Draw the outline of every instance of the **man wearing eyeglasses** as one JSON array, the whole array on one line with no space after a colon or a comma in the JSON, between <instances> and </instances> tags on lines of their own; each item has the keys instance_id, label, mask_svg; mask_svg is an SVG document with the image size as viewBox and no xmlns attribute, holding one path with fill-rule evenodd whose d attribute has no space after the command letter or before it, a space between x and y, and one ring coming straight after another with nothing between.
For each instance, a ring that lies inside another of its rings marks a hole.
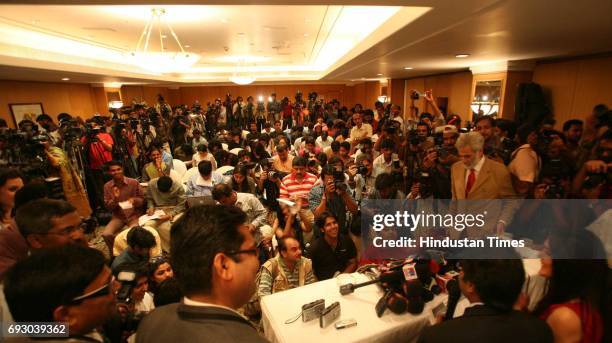
<instances>
[{"instance_id":1,"label":"man wearing eyeglasses","mask_svg":"<svg viewBox=\"0 0 612 343\"><path fill-rule=\"evenodd\" d=\"M84 246L88 245L84 232L84 224L75 207L67 201L50 199L45 198L32 201L19 208L16 214L16 222L20 232L25 238L31 250L37 249L58 247L73 244Z\"/></svg>"},{"instance_id":2,"label":"man wearing eyeglasses","mask_svg":"<svg viewBox=\"0 0 612 343\"><path fill-rule=\"evenodd\" d=\"M16 322L48 322L65 323L69 326L65 330L70 342L104 342L103 338L98 329L116 314L116 304L111 270L106 266L104 256L97 250L75 245L69 245L64 247L38 251L16 264L9 272L5 280L4 287L7 303ZM14 341L24 341L22 336ZM8 343L12 338L5 338Z\"/></svg>"},{"instance_id":3,"label":"man wearing eyeglasses","mask_svg":"<svg viewBox=\"0 0 612 343\"><path fill-rule=\"evenodd\" d=\"M175 277L184 293L184 297L180 304L171 304L157 308L146 316L139 325L136 337L136 343L153 342L266 342L249 322L236 311L248 302L255 290L255 280L259 267L258 252L255 240L245 222L247 218L243 211L233 206L215 205L205 205L190 208L172 227L171 236L172 265Z\"/></svg>"}]
</instances>

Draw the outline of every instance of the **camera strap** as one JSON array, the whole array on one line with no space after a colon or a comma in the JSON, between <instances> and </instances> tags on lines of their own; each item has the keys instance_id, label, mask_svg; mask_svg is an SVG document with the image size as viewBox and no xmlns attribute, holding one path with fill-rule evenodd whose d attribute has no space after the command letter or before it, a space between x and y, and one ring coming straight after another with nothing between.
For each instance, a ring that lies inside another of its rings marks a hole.
<instances>
[{"instance_id":1,"label":"camera strap","mask_svg":"<svg viewBox=\"0 0 612 343\"><path fill-rule=\"evenodd\" d=\"M303 312L304 311L300 311L300 313L294 317L290 317L292 318L286 320L285 323L286 324L291 324L296 321L302 316Z\"/></svg>"}]
</instances>

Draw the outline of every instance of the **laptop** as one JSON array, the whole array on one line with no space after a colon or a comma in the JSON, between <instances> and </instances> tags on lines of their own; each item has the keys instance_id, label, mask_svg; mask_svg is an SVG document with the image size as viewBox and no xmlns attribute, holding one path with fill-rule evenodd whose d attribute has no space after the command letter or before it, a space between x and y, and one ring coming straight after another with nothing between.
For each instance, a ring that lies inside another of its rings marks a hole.
<instances>
[{"instance_id":1,"label":"laptop","mask_svg":"<svg viewBox=\"0 0 612 343\"><path fill-rule=\"evenodd\" d=\"M216 203L212 196L198 196L194 197L187 197L186 199L187 205L189 208L197 206L208 205L215 205Z\"/></svg>"}]
</instances>

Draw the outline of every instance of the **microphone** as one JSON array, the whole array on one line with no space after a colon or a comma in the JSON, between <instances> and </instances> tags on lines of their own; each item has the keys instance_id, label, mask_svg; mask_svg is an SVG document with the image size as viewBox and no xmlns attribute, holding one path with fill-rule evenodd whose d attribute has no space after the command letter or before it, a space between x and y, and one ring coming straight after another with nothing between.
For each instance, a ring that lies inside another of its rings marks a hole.
<instances>
[{"instance_id":1,"label":"microphone","mask_svg":"<svg viewBox=\"0 0 612 343\"><path fill-rule=\"evenodd\" d=\"M355 284L351 283L341 286L339 290L341 295L345 295L353 293L355 289L367 286L372 284L379 283L386 283L401 282L403 279L403 273L400 269L399 271L395 271L387 273L382 274L376 279L361 283Z\"/></svg>"},{"instance_id":2,"label":"microphone","mask_svg":"<svg viewBox=\"0 0 612 343\"><path fill-rule=\"evenodd\" d=\"M418 280L412 280L405 283L405 290L406 296L408 300L407 311L412 314L419 314L423 311L425 303L423 296L424 289L422 283Z\"/></svg>"},{"instance_id":3,"label":"microphone","mask_svg":"<svg viewBox=\"0 0 612 343\"><path fill-rule=\"evenodd\" d=\"M379 317L380 318L383 314L387 307L387 303L393 292L391 289L390 289L385 292L385 293L379 300L375 306L375 310L378 318Z\"/></svg>"},{"instance_id":4,"label":"microphone","mask_svg":"<svg viewBox=\"0 0 612 343\"><path fill-rule=\"evenodd\" d=\"M408 304L406 300L400 295L394 292L390 297L387 302L387 306L393 313L397 314L401 314L405 312L406 312Z\"/></svg>"},{"instance_id":5,"label":"microphone","mask_svg":"<svg viewBox=\"0 0 612 343\"><path fill-rule=\"evenodd\" d=\"M452 319L458 302L461 295L461 292L458 283L457 279L453 278L447 282L446 287L448 294L448 300L447 311L445 315L444 320L448 320Z\"/></svg>"}]
</instances>

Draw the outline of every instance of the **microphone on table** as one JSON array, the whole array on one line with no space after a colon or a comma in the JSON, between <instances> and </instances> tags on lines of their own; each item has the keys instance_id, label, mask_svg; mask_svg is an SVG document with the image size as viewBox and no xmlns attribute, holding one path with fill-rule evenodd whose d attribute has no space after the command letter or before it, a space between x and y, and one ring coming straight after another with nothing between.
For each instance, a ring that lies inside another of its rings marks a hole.
<instances>
[{"instance_id":1,"label":"microphone on table","mask_svg":"<svg viewBox=\"0 0 612 343\"><path fill-rule=\"evenodd\" d=\"M355 284L351 283L341 286L339 290L341 295L345 295L353 293L355 289L367 286L372 284L379 283L390 283L399 282L403 281L403 272L400 270L395 271L382 274L376 279L361 283Z\"/></svg>"},{"instance_id":2,"label":"microphone on table","mask_svg":"<svg viewBox=\"0 0 612 343\"><path fill-rule=\"evenodd\" d=\"M396 314L401 314L405 312L408 306L407 300L392 289L387 289L385 293L379 300L375 306L375 310L378 317L381 317L384 313L387 308L392 312Z\"/></svg>"},{"instance_id":3,"label":"microphone on table","mask_svg":"<svg viewBox=\"0 0 612 343\"><path fill-rule=\"evenodd\" d=\"M461 291L459 287L457 279L453 278L446 283L446 287L448 294L448 300L447 311L444 317L444 320L448 320L452 319L458 302L461 295Z\"/></svg>"}]
</instances>

